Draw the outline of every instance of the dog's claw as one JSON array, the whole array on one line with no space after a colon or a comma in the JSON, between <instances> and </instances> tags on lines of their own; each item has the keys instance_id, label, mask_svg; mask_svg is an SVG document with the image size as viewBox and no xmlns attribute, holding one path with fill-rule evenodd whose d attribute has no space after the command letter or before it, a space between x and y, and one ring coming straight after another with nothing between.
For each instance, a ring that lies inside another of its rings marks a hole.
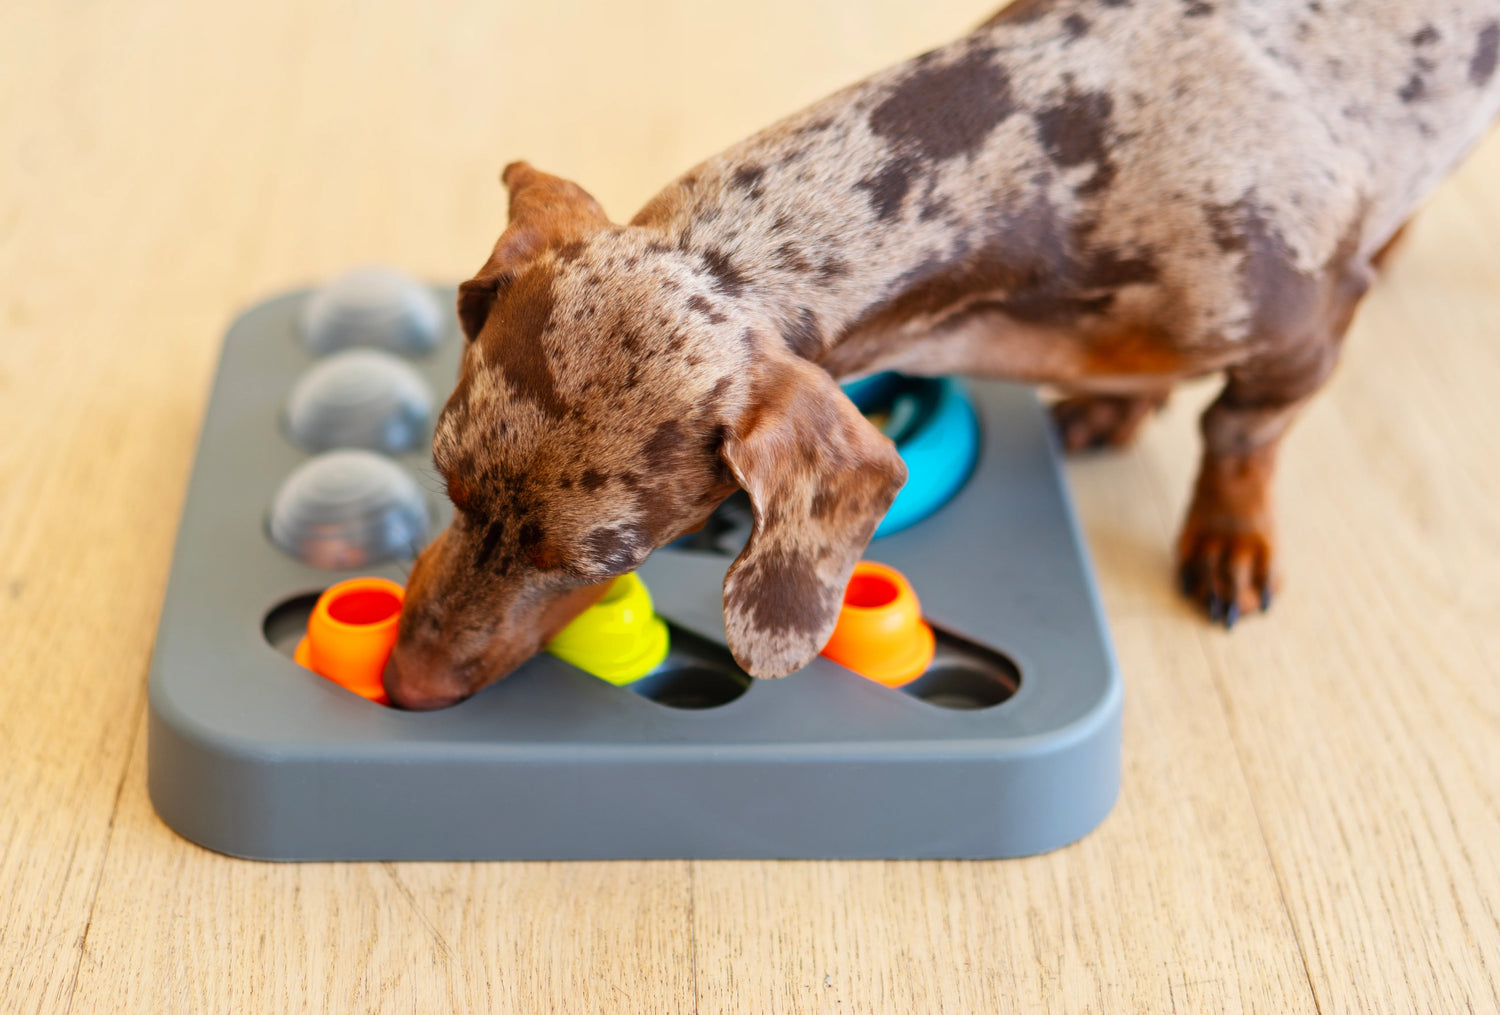
<instances>
[{"instance_id":1,"label":"dog's claw","mask_svg":"<svg viewBox=\"0 0 1500 1015\"><path fill-rule=\"evenodd\" d=\"M1051 412L1062 445L1068 452L1091 452L1123 447L1130 443L1146 419L1166 401L1165 395L1133 396L1087 395L1063 399L1052 406Z\"/></svg>"},{"instance_id":2,"label":"dog's claw","mask_svg":"<svg viewBox=\"0 0 1500 1015\"><path fill-rule=\"evenodd\" d=\"M1260 613L1268 610L1275 592L1271 542L1254 529L1240 526L1195 526L1191 520L1181 544L1178 580L1183 595L1199 604L1211 622L1232 629L1259 606Z\"/></svg>"}]
</instances>

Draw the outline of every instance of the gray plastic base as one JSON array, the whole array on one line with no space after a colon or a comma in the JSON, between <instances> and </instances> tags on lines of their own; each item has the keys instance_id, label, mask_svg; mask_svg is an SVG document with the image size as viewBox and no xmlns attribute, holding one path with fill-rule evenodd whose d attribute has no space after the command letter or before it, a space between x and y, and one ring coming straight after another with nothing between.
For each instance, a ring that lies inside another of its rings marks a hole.
<instances>
[{"instance_id":1,"label":"gray plastic base","mask_svg":"<svg viewBox=\"0 0 1500 1015\"><path fill-rule=\"evenodd\" d=\"M866 556L900 568L913 582L929 620L951 635L1003 652L1020 669L1020 688L1002 704L962 711L876 685L823 659L780 681L756 681L718 708L675 708L605 683L545 654L458 707L431 713L406 713L373 704L295 665L286 654L315 593L354 572L317 570L278 550L266 536L266 512L281 481L307 457L281 431L281 412L296 380L316 361L296 336L305 293L258 305L236 321L227 338L186 504L150 676L149 789L158 814L183 836L221 852L264 859L463 859L1012 857L1051 850L1079 838L1106 817L1119 783L1121 689L1104 622L1042 410L1030 391L993 383L971 384L983 426L983 452L974 476L954 500L926 522L872 544ZM719 587L729 557L671 549L656 552L641 571L663 617L700 638L680 637L668 668L697 644L710 669L726 670ZM414 362L440 401L455 379L459 343L452 321L435 354ZM419 452L399 459L431 492L440 489ZM447 522L446 503L432 494L433 530ZM402 567L384 564L359 570L403 580Z\"/></svg>"}]
</instances>

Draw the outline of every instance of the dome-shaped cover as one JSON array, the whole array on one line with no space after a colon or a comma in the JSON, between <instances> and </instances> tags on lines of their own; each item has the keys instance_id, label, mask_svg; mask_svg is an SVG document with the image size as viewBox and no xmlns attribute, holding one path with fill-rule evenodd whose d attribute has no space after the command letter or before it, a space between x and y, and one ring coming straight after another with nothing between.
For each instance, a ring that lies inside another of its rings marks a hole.
<instances>
[{"instance_id":1,"label":"dome-shaped cover","mask_svg":"<svg viewBox=\"0 0 1500 1015\"><path fill-rule=\"evenodd\" d=\"M352 347L373 347L408 355L423 355L432 351L443 337L443 311L431 289L410 275L392 268L373 266L354 269L334 278L308 296L301 309L300 326L304 342L313 353L321 355Z\"/></svg>"},{"instance_id":2,"label":"dome-shaped cover","mask_svg":"<svg viewBox=\"0 0 1500 1015\"><path fill-rule=\"evenodd\" d=\"M287 477L274 498L268 521L269 536L279 548L315 567L338 570L361 567L382 561L413 557L425 543L429 522L428 506L417 483L405 469L386 457L364 450L341 450L324 453L306 462Z\"/></svg>"},{"instance_id":3,"label":"dome-shaped cover","mask_svg":"<svg viewBox=\"0 0 1500 1015\"><path fill-rule=\"evenodd\" d=\"M432 397L427 384L412 366L390 353L372 349L351 349L334 355L308 369L293 389L286 408L286 427L291 440L308 451L318 452L339 448L360 448L395 454L416 450L425 439L432 412Z\"/></svg>"}]
</instances>

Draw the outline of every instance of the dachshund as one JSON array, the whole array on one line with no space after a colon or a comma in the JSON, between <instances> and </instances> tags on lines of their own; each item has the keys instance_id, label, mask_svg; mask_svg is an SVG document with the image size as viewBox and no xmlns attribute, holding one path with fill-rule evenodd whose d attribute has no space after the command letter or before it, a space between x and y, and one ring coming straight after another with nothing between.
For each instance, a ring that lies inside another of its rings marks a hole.
<instances>
[{"instance_id":1,"label":"dachshund","mask_svg":"<svg viewBox=\"0 0 1500 1015\"><path fill-rule=\"evenodd\" d=\"M1225 386L1202 418L1203 458L1177 552L1183 591L1223 625L1269 606L1278 582L1270 491L1278 445L1298 410L1327 382L1380 250L1500 115L1500 2L1481 0L1019 0L967 35L845 89L689 170L620 226L580 186L517 161L504 170L510 221L483 267L459 289L457 311L466 341L458 383L436 422L432 453L455 509L453 521L416 560L385 684L393 703L418 710L453 704L514 669L654 549L696 529L736 489L749 493L754 529L723 581L727 639L738 662L755 677L780 677L810 662L829 637L852 568L906 476L896 449L843 395L836 380L890 369L921 375L959 373L1047 384L1065 395L1053 411L1067 448L1123 444L1179 380L1222 372Z\"/></svg>"}]
</instances>

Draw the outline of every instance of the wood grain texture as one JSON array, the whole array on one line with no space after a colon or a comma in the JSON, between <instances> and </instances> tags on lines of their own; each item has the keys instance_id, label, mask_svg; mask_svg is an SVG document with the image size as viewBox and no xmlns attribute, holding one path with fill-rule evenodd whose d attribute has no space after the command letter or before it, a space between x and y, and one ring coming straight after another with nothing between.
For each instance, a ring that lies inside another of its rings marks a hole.
<instances>
[{"instance_id":1,"label":"wood grain texture","mask_svg":"<svg viewBox=\"0 0 1500 1015\"><path fill-rule=\"evenodd\" d=\"M359 262L386 261L450 281L481 264L505 216L497 170L515 156L579 179L619 218L693 161L846 82L953 35L988 12L973 0L712 6L680 0L538 4L267 2L230 6L151 0L126 6L0 4L0 669L0 1012L426 1011L1450 1012L1500 1011L1500 366L1500 138L1492 138L1430 204L1356 321L1344 367L1290 437L1279 489L1290 583L1274 614L1226 634L1202 624L1168 586L1169 549L1196 461L1195 417L1212 386L1182 391L1136 449L1069 467L1127 680L1125 784L1115 813L1082 843L1041 858L1001 863L257 864L220 857L180 840L155 818L145 794L144 679L191 455L223 326L241 305Z\"/></svg>"}]
</instances>

